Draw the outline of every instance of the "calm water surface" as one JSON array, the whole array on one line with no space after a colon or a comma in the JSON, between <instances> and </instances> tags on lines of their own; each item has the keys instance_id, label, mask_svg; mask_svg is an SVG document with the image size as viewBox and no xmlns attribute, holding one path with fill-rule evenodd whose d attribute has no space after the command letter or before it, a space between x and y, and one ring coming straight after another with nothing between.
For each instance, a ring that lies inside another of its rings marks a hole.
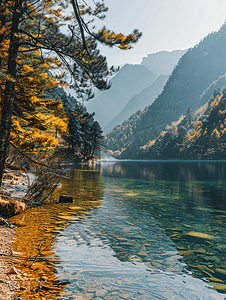
<instances>
[{"instance_id":1,"label":"calm water surface","mask_svg":"<svg viewBox=\"0 0 226 300\"><path fill-rule=\"evenodd\" d=\"M226 162L185 162L117 161L78 166L72 171L70 180L64 180L61 187L55 193L54 198L58 199L60 194L70 194L76 198L73 204L47 204L42 207L29 210L11 220L17 225L13 256L26 279L20 294L22 299L156 299L168 299L172 300L187 299L226 299L226 233L225 229L226 211Z\"/></svg>"}]
</instances>

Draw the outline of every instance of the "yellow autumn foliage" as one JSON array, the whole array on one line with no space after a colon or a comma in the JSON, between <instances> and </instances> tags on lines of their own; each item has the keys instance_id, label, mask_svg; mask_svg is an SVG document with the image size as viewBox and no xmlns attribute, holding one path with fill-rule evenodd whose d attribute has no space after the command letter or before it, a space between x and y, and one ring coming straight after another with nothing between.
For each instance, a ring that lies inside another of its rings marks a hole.
<instances>
[{"instance_id":1,"label":"yellow autumn foliage","mask_svg":"<svg viewBox=\"0 0 226 300\"><path fill-rule=\"evenodd\" d=\"M220 138L220 134L218 130L217 129L216 127L212 132L211 134L211 138L212 137Z\"/></svg>"},{"instance_id":2,"label":"yellow autumn foliage","mask_svg":"<svg viewBox=\"0 0 226 300\"><path fill-rule=\"evenodd\" d=\"M67 131L67 119L61 102L54 99L48 99L49 97L42 91L46 89L51 89L58 86L59 84L56 79L50 76L47 72L50 68L50 64L46 63L44 64L45 68L40 64L41 58L40 52L36 50L32 53L27 54L22 52L18 56L18 72L19 76L16 80L15 91L15 108L20 111L19 115L17 114L12 117L12 121L11 142L24 149L24 151L30 152L45 151L53 150L58 144L58 139L57 135ZM7 77L0 74L0 83L4 83ZM2 58L3 62L7 60L7 55L4 56L2 50L0 56ZM0 44L0 50L7 49L8 45L2 48ZM0 101L1 101L4 90L0 94ZM53 64L54 62L50 57L49 61ZM56 62L56 67L58 67L58 62Z\"/></svg>"},{"instance_id":3,"label":"yellow autumn foliage","mask_svg":"<svg viewBox=\"0 0 226 300\"><path fill-rule=\"evenodd\" d=\"M67 130L67 119L60 100L49 99L48 95L43 95L43 92L53 89L59 85L63 86L67 84L61 81L65 72L73 77L75 90L90 96L89 89L84 89L83 77L88 81L89 85L93 84L102 89L108 88L107 80L101 80L116 71L109 71L104 58L96 52L95 39L110 46L116 46L122 49L130 49L142 34L135 29L131 35L116 34L112 31L104 29L92 34L86 30L89 22L85 24L78 18L74 18L74 22L69 22L74 14L68 13L72 1L58 0L25 1L23 6L12 0L7 1L1 1L0 8L0 15L5 17L0 20L2 26L0 30L0 60L1 64L0 75L0 105L8 112L3 116L11 121L11 113L4 108L9 107L13 111L12 124L12 131L10 124L7 132L11 132L11 143L15 143L28 151L35 151L53 149L58 143L58 136ZM104 3L94 3L95 9L93 10L85 3L78 3L78 12L102 18L101 14L106 11ZM71 31L71 35L65 36L61 30L61 26L68 26ZM76 76L76 66L81 75ZM9 61L13 61L13 66L9 67ZM55 77L49 75L53 69ZM4 91L7 101L3 101ZM9 86L8 81L16 83ZM77 11L74 6L75 16ZM86 31L84 39L84 30Z\"/></svg>"}]
</instances>

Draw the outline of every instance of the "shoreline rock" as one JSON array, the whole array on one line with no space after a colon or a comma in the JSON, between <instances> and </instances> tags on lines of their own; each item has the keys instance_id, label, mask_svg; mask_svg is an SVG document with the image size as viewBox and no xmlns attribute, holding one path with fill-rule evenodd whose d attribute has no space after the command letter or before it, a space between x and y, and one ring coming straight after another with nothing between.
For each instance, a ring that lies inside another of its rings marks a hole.
<instances>
[{"instance_id":1,"label":"shoreline rock","mask_svg":"<svg viewBox=\"0 0 226 300\"><path fill-rule=\"evenodd\" d=\"M13 238L14 231L11 227L10 229L8 220L3 219L14 215L20 213L27 208L26 204L19 200L27 193L27 180L25 175L17 170L16 171L10 170L10 175L7 171L3 178L3 184L0 190L0 300L14 300L19 299L17 296L17 292L20 288L20 283L21 277L19 273L16 269L11 259Z\"/></svg>"},{"instance_id":2,"label":"shoreline rock","mask_svg":"<svg viewBox=\"0 0 226 300\"><path fill-rule=\"evenodd\" d=\"M23 202L19 200L4 200L0 198L0 217L1 215L4 219L5 217L7 218L13 216L22 212L23 211L27 208L27 205Z\"/></svg>"}]
</instances>

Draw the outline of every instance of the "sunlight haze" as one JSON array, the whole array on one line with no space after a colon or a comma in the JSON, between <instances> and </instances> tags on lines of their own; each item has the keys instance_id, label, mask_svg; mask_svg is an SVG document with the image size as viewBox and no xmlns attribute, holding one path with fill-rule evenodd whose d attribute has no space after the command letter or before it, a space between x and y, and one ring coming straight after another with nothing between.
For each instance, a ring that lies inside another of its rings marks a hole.
<instances>
[{"instance_id":1,"label":"sunlight haze","mask_svg":"<svg viewBox=\"0 0 226 300\"><path fill-rule=\"evenodd\" d=\"M116 49L110 49L104 46L100 46L103 55L106 55L110 65L121 65L126 63L139 64L144 56L148 54L164 50L169 51L180 49L186 49L192 47L211 32L219 30L225 21L226 17L226 1L222 0L142 0L138 1L132 0L106 0L105 2L109 9L107 16L104 21L98 22L98 28L106 25L109 29L126 34L130 33L135 28L139 29L143 34L142 39L137 43L131 51L124 51Z\"/></svg>"}]
</instances>

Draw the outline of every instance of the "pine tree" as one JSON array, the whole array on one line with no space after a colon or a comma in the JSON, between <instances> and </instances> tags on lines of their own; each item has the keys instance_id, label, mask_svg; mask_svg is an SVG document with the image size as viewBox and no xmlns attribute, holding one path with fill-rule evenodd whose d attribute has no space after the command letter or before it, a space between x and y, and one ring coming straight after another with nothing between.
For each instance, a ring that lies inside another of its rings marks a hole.
<instances>
[{"instance_id":1,"label":"pine tree","mask_svg":"<svg viewBox=\"0 0 226 300\"><path fill-rule=\"evenodd\" d=\"M142 35L136 30L131 34L127 36L122 35L103 28L96 33L89 29L89 25L83 21L82 16L87 15L102 19L107 9L103 3L97 3L94 8L83 4L81 6L77 0L16 0L12 1L8 0L2 0L0 3L0 19L1 25L0 29L1 85L1 104L0 143L0 183L3 175L5 161L9 144L12 121L12 116L17 93L21 94L24 88L20 89L19 78L33 72L32 68L29 68L29 64L33 63L33 59L36 54L42 58L38 66L43 69L54 68L56 77L65 85L65 78L69 73L73 81L71 85L76 91L78 96L82 99L89 99L92 95L91 89L93 85L100 89L105 89L110 87L106 79L108 75L112 75L116 70L112 68L109 70L105 59L99 52L97 48L97 41L110 46L116 46L122 49L129 49L139 38ZM61 28L67 24L70 34L65 35L61 32ZM67 15L70 4L73 9L73 15ZM19 67L22 67L24 73L19 74ZM42 73L47 80L48 74ZM41 93L45 87L40 87ZM26 54L26 58L22 57Z\"/></svg>"},{"instance_id":2,"label":"pine tree","mask_svg":"<svg viewBox=\"0 0 226 300\"><path fill-rule=\"evenodd\" d=\"M90 131L91 134L90 134L92 141L92 148L90 154L90 158L93 158L94 156L99 157L101 153L101 146L105 145L104 144L104 139L103 132L98 122L96 120L92 125Z\"/></svg>"}]
</instances>

